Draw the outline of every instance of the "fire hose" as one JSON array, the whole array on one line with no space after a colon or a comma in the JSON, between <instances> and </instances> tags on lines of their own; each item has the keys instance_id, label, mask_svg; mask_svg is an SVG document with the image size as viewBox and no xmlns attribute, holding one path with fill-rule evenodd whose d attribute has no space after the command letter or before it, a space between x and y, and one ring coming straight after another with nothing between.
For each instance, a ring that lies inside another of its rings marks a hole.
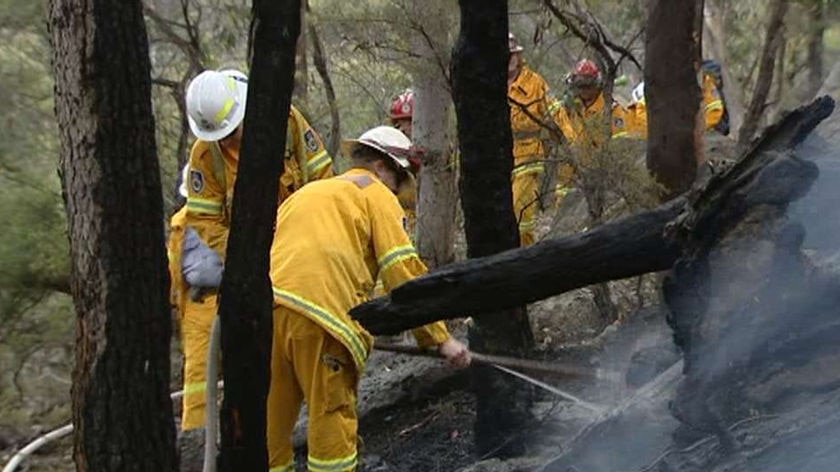
<instances>
[{"instance_id":1,"label":"fire hose","mask_svg":"<svg viewBox=\"0 0 840 472\"><path fill-rule=\"evenodd\" d=\"M493 355L471 352L472 363L489 366L525 381L544 390L570 401L574 404L591 411L599 413L605 411L605 407L585 401L573 395L523 373L518 370L526 370L548 374L568 376L585 376L603 380L616 381L621 377L616 373L599 369L590 369L572 365ZM216 472L218 425L218 391L223 382L207 382L207 396L203 472ZM69 424L53 430L35 439L15 454L1 472L14 472L23 461L41 447L53 441L70 434L73 430L73 425ZM207 379L218 379L221 350L220 335L220 320L217 315L211 329L207 367ZM417 356L441 358L440 353L433 349L423 349L416 346L376 342L374 348L379 350ZM170 394L171 399L175 400L183 397L183 390Z\"/></svg>"}]
</instances>

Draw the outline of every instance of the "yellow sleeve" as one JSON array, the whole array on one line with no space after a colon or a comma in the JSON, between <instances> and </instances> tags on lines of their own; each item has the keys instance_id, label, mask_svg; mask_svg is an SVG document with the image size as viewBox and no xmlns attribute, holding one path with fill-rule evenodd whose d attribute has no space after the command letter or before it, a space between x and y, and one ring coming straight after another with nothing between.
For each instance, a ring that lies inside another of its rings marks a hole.
<instances>
[{"instance_id":1,"label":"yellow sleeve","mask_svg":"<svg viewBox=\"0 0 840 472\"><path fill-rule=\"evenodd\" d=\"M428 269L419 257L405 230L406 218L402 209L394 196L382 186L371 186L371 203L369 207L373 245L373 251L377 261L379 272L379 277L383 282L385 290L388 292L402 284L426 273ZM424 347L437 345L447 340L450 336L443 322L436 322L412 330L419 346Z\"/></svg>"},{"instance_id":2,"label":"yellow sleeve","mask_svg":"<svg viewBox=\"0 0 840 472\"><path fill-rule=\"evenodd\" d=\"M225 255L229 225L226 208L226 191L221 182L217 181L214 171L213 157L207 143L197 142L191 152L189 164L190 168L187 185L188 189L186 221L187 226L194 228L200 237L207 245L215 250L223 257Z\"/></svg>"},{"instance_id":3,"label":"yellow sleeve","mask_svg":"<svg viewBox=\"0 0 840 472\"><path fill-rule=\"evenodd\" d=\"M180 316L183 316L183 298L182 293L185 288L182 273L181 257L183 250L183 244L185 229L186 211L186 207L183 207L171 217L170 224L169 236L167 240L167 247L168 265L170 276L170 302L172 306L176 307Z\"/></svg>"},{"instance_id":4,"label":"yellow sleeve","mask_svg":"<svg viewBox=\"0 0 840 472\"><path fill-rule=\"evenodd\" d=\"M300 112L293 105L290 110L289 123L289 129L292 140L292 154L300 166L302 173L302 184L318 180L329 178L334 176L332 160L327 151L320 136L315 131Z\"/></svg>"},{"instance_id":5,"label":"yellow sleeve","mask_svg":"<svg viewBox=\"0 0 840 472\"><path fill-rule=\"evenodd\" d=\"M703 97L705 109L705 115L706 129L712 129L720 123L724 113L724 106L719 92L712 78L708 76L704 76L703 87Z\"/></svg>"}]
</instances>

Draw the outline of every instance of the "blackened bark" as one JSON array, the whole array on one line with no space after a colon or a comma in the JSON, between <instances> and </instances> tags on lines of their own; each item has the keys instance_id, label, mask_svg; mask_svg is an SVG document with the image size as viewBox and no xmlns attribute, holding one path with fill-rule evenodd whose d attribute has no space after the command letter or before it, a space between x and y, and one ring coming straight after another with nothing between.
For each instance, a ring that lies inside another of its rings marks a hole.
<instances>
[{"instance_id":1,"label":"blackened bark","mask_svg":"<svg viewBox=\"0 0 840 472\"><path fill-rule=\"evenodd\" d=\"M773 80L774 64L782 38L782 29L784 25L784 18L788 8L789 0L774 0L767 6L771 16L768 21L764 44L759 65L759 69L755 84L755 88L745 116L743 125L738 136L738 142L741 147L746 147L752 139L759 127L761 117L765 110L766 102L769 95Z\"/></svg>"},{"instance_id":2,"label":"blackened bark","mask_svg":"<svg viewBox=\"0 0 840 472\"><path fill-rule=\"evenodd\" d=\"M672 198L688 190L696 177L699 145L696 130L701 101L701 94L697 75L701 53L702 15L703 0L651 0L649 4L646 45L646 57L644 74L648 108L648 136L647 167L666 190L664 199Z\"/></svg>"},{"instance_id":3,"label":"blackened bark","mask_svg":"<svg viewBox=\"0 0 840 472\"><path fill-rule=\"evenodd\" d=\"M77 471L177 471L172 403L169 398L169 345L171 330L168 302L168 274L164 245L162 189L156 152L147 37L140 0L53 0L49 2L48 22L54 51L55 107L59 127L61 148L59 163L68 221L72 268L71 289L76 310L76 347L72 389L75 463Z\"/></svg>"},{"instance_id":4,"label":"blackened bark","mask_svg":"<svg viewBox=\"0 0 840 472\"><path fill-rule=\"evenodd\" d=\"M294 80L295 46L300 29L300 0L254 0L252 12L252 45L251 73L249 79L248 106L244 122L244 134L233 203L231 228L226 258L227 262L221 288L220 314L222 325L222 344L225 393L221 416L222 442L220 465L222 471L266 471L268 467L266 441L266 400L269 388L273 298L269 276L269 254L276 212L279 177L283 171L283 162L276 150L285 148L286 133L277 133L278 129L286 129Z\"/></svg>"},{"instance_id":5,"label":"blackened bark","mask_svg":"<svg viewBox=\"0 0 840 472\"><path fill-rule=\"evenodd\" d=\"M510 176L512 169L512 135L507 101L508 23L508 6L506 0L460 0L461 17L459 38L454 50L451 72L461 154L460 188L469 258L486 256L519 246L518 231L512 205L512 192ZM532 400L530 392L516 380L484 367L476 367L473 371L473 387L477 397L476 444L479 453L504 456L521 453L524 445L522 435L516 435L532 422L529 410ZM477 315L469 334L471 347L479 352L521 355L533 346L533 338L524 308L500 312L489 312Z\"/></svg>"}]
</instances>

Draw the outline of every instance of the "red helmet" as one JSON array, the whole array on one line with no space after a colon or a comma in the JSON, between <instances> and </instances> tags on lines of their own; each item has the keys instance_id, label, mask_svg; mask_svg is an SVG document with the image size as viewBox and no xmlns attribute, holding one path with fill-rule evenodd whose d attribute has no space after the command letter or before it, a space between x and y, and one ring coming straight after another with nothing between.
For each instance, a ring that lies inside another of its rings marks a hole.
<instances>
[{"instance_id":1,"label":"red helmet","mask_svg":"<svg viewBox=\"0 0 840 472\"><path fill-rule=\"evenodd\" d=\"M586 59L581 59L575 66L573 71L568 79L570 85L577 86L600 85L601 81L601 72L597 65L592 60Z\"/></svg>"},{"instance_id":2,"label":"red helmet","mask_svg":"<svg viewBox=\"0 0 840 472\"><path fill-rule=\"evenodd\" d=\"M414 95L413 90L407 89L394 100L392 104L389 117L393 120L408 118L412 118L414 106Z\"/></svg>"}]
</instances>

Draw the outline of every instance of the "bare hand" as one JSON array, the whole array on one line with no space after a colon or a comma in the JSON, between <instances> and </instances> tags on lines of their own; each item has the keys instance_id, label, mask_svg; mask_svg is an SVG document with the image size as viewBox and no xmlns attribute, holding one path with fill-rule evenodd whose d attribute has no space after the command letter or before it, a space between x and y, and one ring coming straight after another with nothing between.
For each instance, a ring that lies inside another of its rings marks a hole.
<instances>
[{"instance_id":1,"label":"bare hand","mask_svg":"<svg viewBox=\"0 0 840 472\"><path fill-rule=\"evenodd\" d=\"M448 364L455 368L464 368L470 365L471 359L471 354L468 348L462 343L454 338L451 337L439 345L438 349L440 354L446 359Z\"/></svg>"}]
</instances>

